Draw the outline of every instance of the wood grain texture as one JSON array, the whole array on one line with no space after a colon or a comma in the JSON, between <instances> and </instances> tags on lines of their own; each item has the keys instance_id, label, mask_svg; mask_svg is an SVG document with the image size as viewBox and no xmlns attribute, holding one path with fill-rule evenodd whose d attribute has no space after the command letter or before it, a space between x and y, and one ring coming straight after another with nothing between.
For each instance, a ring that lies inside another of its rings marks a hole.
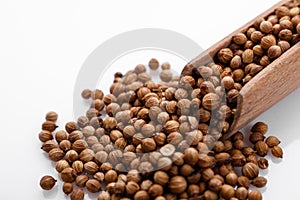
<instances>
[{"instance_id":1,"label":"wood grain texture","mask_svg":"<svg viewBox=\"0 0 300 200\"><path fill-rule=\"evenodd\" d=\"M244 86L240 92L238 99L237 113L228 133L223 138L227 138L243 127L248 123L257 117L300 86L300 43L298 43L292 47L260 72ZM182 71L182 75L191 75L193 69L197 68L202 65L210 63L216 55L219 50L226 47L231 43L232 37L238 33L244 32L255 23L256 20L262 17L264 18L275 12L275 9L291 1L292 0L283 0L266 11L217 43L188 63Z\"/></svg>"}]
</instances>

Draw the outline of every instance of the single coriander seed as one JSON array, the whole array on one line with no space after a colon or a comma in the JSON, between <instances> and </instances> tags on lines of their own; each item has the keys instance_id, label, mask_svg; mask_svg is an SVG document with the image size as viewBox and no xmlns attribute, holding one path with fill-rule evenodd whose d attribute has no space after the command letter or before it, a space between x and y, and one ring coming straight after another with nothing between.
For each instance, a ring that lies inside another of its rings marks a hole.
<instances>
[{"instance_id":1,"label":"single coriander seed","mask_svg":"<svg viewBox=\"0 0 300 200\"><path fill-rule=\"evenodd\" d=\"M39 139L41 142L45 142L53 139L53 136L51 132L46 130L42 130L39 134Z\"/></svg>"},{"instance_id":2,"label":"single coriander seed","mask_svg":"<svg viewBox=\"0 0 300 200\"><path fill-rule=\"evenodd\" d=\"M45 118L47 122L48 121L51 121L55 123L56 122L58 118L58 114L55 112L51 111L47 113Z\"/></svg>"},{"instance_id":3,"label":"single coriander seed","mask_svg":"<svg viewBox=\"0 0 300 200\"><path fill-rule=\"evenodd\" d=\"M73 189L73 184L71 183L64 183L62 189L65 194L68 195L71 193L72 193Z\"/></svg>"},{"instance_id":4,"label":"single coriander seed","mask_svg":"<svg viewBox=\"0 0 300 200\"><path fill-rule=\"evenodd\" d=\"M169 62L164 62L164 64L163 62L161 66L162 70L168 70L172 67L171 66Z\"/></svg>"},{"instance_id":5,"label":"single coriander seed","mask_svg":"<svg viewBox=\"0 0 300 200\"><path fill-rule=\"evenodd\" d=\"M81 95L83 99L87 99L91 98L91 95L92 91L88 89L84 89L81 94Z\"/></svg>"},{"instance_id":6,"label":"single coriander seed","mask_svg":"<svg viewBox=\"0 0 300 200\"><path fill-rule=\"evenodd\" d=\"M256 190L251 190L253 191L249 192L248 197L249 200L262 200L262 195L260 191Z\"/></svg>"},{"instance_id":7,"label":"single coriander seed","mask_svg":"<svg viewBox=\"0 0 300 200\"><path fill-rule=\"evenodd\" d=\"M88 191L92 193L96 193L100 191L101 189L101 185L99 181L95 179L89 179L86 183L86 187Z\"/></svg>"},{"instance_id":8,"label":"single coriander seed","mask_svg":"<svg viewBox=\"0 0 300 200\"><path fill-rule=\"evenodd\" d=\"M84 193L82 189L78 188L79 189L73 190L73 191L70 195L70 199L73 200L84 200Z\"/></svg>"},{"instance_id":9,"label":"single coriander seed","mask_svg":"<svg viewBox=\"0 0 300 200\"><path fill-rule=\"evenodd\" d=\"M246 164L242 167L242 171L243 175L249 178L249 179L253 179L257 177L259 172L257 165L256 165L252 163L248 163Z\"/></svg>"},{"instance_id":10,"label":"single coriander seed","mask_svg":"<svg viewBox=\"0 0 300 200\"><path fill-rule=\"evenodd\" d=\"M265 134L267 133L268 129L268 125L266 123L262 122L259 122L255 123L251 129L252 132L259 132L264 135Z\"/></svg>"},{"instance_id":11,"label":"single coriander seed","mask_svg":"<svg viewBox=\"0 0 300 200\"><path fill-rule=\"evenodd\" d=\"M273 156L277 157L278 158L283 158L283 152L282 148L278 146L273 146L275 147L272 147L271 151Z\"/></svg>"},{"instance_id":12,"label":"single coriander seed","mask_svg":"<svg viewBox=\"0 0 300 200\"><path fill-rule=\"evenodd\" d=\"M183 192L184 192L187 187L187 183L184 177L180 176L175 176L171 178L169 184L169 188L171 192L175 194L179 194Z\"/></svg>"},{"instance_id":13,"label":"single coriander seed","mask_svg":"<svg viewBox=\"0 0 300 200\"><path fill-rule=\"evenodd\" d=\"M148 65L149 63L149 68L152 70L157 70L159 66L159 63L157 59L153 58L149 61Z\"/></svg>"},{"instance_id":14,"label":"single coriander seed","mask_svg":"<svg viewBox=\"0 0 300 200\"><path fill-rule=\"evenodd\" d=\"M56 180L51 176L45 176L41 178L40 183L41 188L45 190L51 190L54 186L57 181L58 180Z\"/></svg>"},{"instance_id":15,"label":"single coriander seed","mask_svg":"<svg viewBox=\"0 0 300 200\"><path fill-rule=\"evenodd\" d=\"M55 130L58 126L54 123L56 122L50 121L45 121L42 125L42 130L45 130L51 132L55 131Z\"/></svg>"},{"instance_id":16,"label":"single coriander seed","mask_svg":"<svg viewBox=\"0 0 300 200\"><path fill-rule=\"evenodd\" d=\"M265 187L267 183L267 179L261 176L256 177L254 180L253 178L252 184L256 187L260 188Z\"/></svg>"}]
</instances>

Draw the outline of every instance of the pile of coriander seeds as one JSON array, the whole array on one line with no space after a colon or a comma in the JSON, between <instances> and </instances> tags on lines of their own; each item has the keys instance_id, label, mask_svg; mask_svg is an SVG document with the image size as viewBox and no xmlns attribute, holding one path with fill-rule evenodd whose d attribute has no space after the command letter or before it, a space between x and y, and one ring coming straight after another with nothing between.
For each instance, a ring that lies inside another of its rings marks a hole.
<instances>
[{"instance_id":1,"label":"pile of coriander seeds","mask_svg":"<svg viewBox=\"0 0 300 200\"><path fill-rule=\"evenodd\" d=\"M268 126L260 121L252 127L250 137L246 139L242 133L238 132L225 141L221 136L228 131L235 115L238 95L243 86L265 67L300 40L300 10L298 4L292 2L275 10L273 14L264 19L260 19L244 33L235 34L229 46L220 50L214 59L214 63L210 63L204 66L198 66L178 77L172 74L170 62L159 64L158 60L152 58L148 64L150 70L158 70L161 66L160 78L162 82L156 84L147 72L146 66L141 64L124 74L116 73L109 94L105 95L100 89L92 90L87 89L82 92L82 97L92 104L85 114L75 122L66 123L64 130L56 130L57 115L54 111L47 114L39 138L43 142L42 148L56 164L56 169L63 183L63 192L73 200L84 200L84 191L98 194L98 200L115 199L154 200L187 199L212 200L223 199L234 200L238 199L261 200L263 194L258 190L267 184L267 179L259 175L259 171L268 168L269 164L265 156L269 154L282 159L283 151L279 146L280 142L275 136L267 136ZM51 176L44 176L39 183L43 189L50 190L56 185L56 179Z\"/></svg>"},{"instance_id":2,"label":"pile of coriander seeds","mask_svg":"<svg viewBox=\"0 0 300 200\"><path fill-rule=\"evenodd\" d=\"M136 200L153 199L159 200L180 199L201 199L205 200L230 199L263 199L260 190L250 188L251 185L260 188L267 184L267 179L259 175L259 170L268 168L268 160L264 158L270 150L273 156L281 158L283 153L279 145L280 141L275 136L270 136L265 139L268 127L265 123L259 122L254 125L249 139L253 145L247 145L241 132L234 134L230 139L224 140L219 139L225 127L217 127L213 126L222 123L231 115L230 109L212 88L199 87L192 76L174 77L170 70L170 63L162 63L160 77L165 81L161 83L154 83L146 72L146 67L138 64L135 69L124 74L116 73L109 94L105 95L102 91L98 89L91 91L87 89L82 92L82 97L91 101L91 105L84 116L78 118L77 122L67 122L64 130L56 131L57 127L55 123L58 117L55 112L48 112L39 137L43 143L42 148L56 164L56 169L64 183L62 190L72 200L84 200L84 187L87 192L99 194L98 200L119 199L132 199ZM41 179L40 184L43 189L51 191L57 180L51 176L46 176ZM149 63L150 70L157 70L160 65L156 59L151 59ZM206 96L217 99L215 101L207 100ZM217 109L216 115L211 114ZM165 74L169 77L166 81Z\"/></svg>"}]
</instances>

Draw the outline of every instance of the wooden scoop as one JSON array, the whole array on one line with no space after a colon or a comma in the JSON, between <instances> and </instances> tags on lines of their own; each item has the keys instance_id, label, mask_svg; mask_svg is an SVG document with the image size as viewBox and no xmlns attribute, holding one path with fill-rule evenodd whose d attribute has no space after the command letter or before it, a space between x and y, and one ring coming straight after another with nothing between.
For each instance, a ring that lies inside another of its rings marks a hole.
<instances>
[{"instance_id":1,"label":"wooden scoop","mask_svg":"<svg viewBox=\"0 0 300 200\"><path fill-rule=\"evenodd\" d=\"M225 138L229 137L275 104L300 86L300 41L292 47L260 72L245 85L239 93L237 107L237 111L233 122L228 133L223 136ZM210 48L188 63L184 68L181 75L190 75L191 69L209 63L215 56L219 50L226 47L230 44L232 37L238 33L244 32L253 25L256 20L261 17L265 18L271 14L274 13L275 9L292 1L290 0L283 0L266 11L253 20L243 26Z\"/></svg>"}]
</instances>

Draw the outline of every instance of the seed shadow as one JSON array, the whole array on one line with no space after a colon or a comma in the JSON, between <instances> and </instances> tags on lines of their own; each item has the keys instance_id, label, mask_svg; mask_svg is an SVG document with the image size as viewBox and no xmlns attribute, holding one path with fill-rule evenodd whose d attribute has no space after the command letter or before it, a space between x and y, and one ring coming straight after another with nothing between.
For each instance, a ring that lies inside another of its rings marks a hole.
<instances>
[{"instance_id":1,"label":"seed shadow","mask_svg":"<svg viewBox=\"0 0 300 200\"><path fill-rule=\"evenodd\" d=\"M58 191L58 186L56 186L50 191L45 191L44 189L43 194L43 195L45 199L57 199Z\"/></svg>"}]
</instances>

